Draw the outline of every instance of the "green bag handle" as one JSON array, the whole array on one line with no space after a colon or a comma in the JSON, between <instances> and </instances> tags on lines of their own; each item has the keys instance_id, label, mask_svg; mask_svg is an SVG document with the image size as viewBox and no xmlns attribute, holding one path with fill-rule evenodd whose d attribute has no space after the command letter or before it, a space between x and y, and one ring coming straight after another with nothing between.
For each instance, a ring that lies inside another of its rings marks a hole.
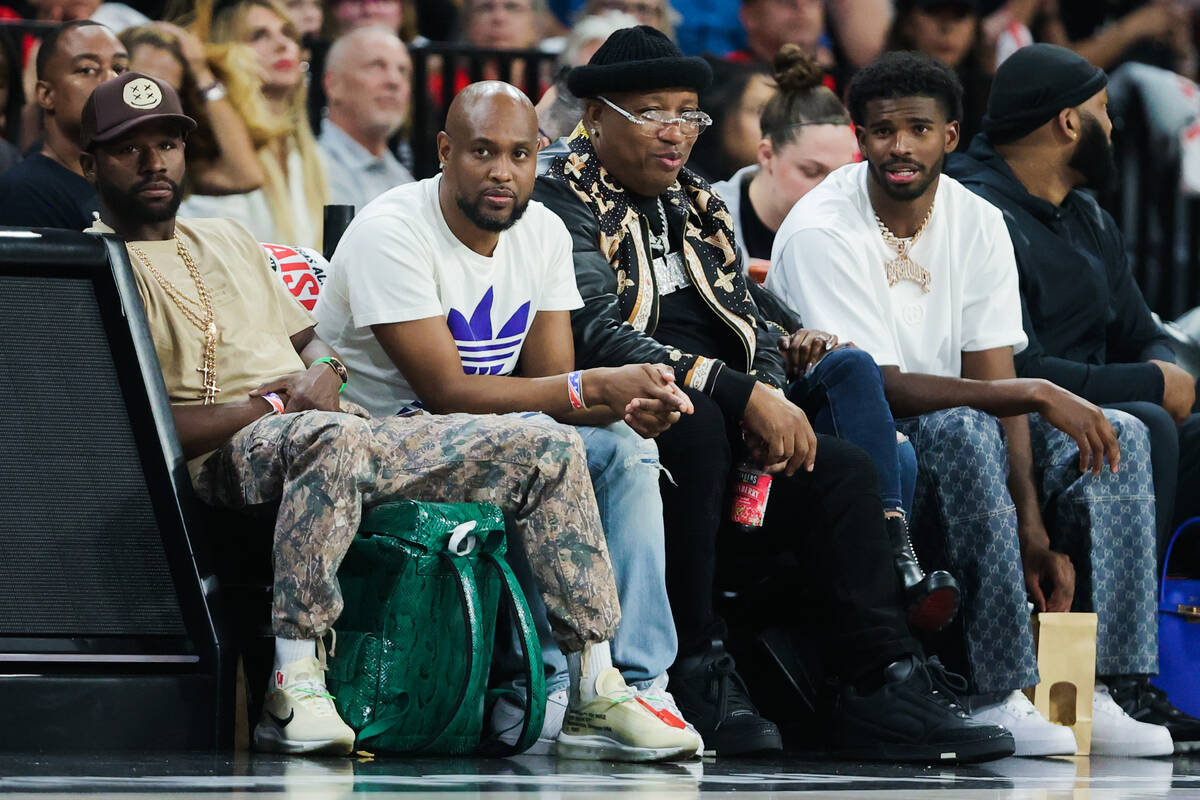
<instances>
[{"instance_id":1,"label":"green bag handle","mask_svg":"<svg viewBox=\"0 0 1200 800\"><path fill-rule=\"evenodd\" d=\"M468 559L450 552L441 552L440 556L451 566L458 579L457 584L462 601L468 641L468 654L467 677L455 706L455 711L443 730L413 750L426 749L435 744L442 732L459 730L459 718L464 714L473 713L466 700L471 697L482 697L485 692L490 665L481 656L483 651L482 628L480 621L481 602ZM402 723L404 716L404 712L377 719L363 728L357 736L360 744L372 737L387 733Z\"/></svg>"},{"instance_id":2,"label":"green bag handle","mask_svg":"<svg viewBox=\"0 0 1200 800\"><path fill-rule=\"evenodd\" d=\"M541 654L541 647L531 614L518 581L506 560L491 553L484 553L482 558L496 570L503 580L504 595L519 630L525 655L524 666L526 689L525 715L520 734L512 746L496 738L488 740L484 748L488 756L517 754L527 750L535 744L540 735L544 721L546 706L545 676Z\"/></svg>"}]
</instances>

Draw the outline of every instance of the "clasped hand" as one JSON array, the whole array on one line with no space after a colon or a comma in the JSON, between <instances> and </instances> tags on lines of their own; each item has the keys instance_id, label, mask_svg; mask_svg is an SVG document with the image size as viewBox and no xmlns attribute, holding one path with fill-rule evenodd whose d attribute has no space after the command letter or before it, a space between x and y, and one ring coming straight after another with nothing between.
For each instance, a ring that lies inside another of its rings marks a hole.
<instances>
[{"instance_id":1,"label":"clasped hand","mask_svg":"<svg viewBox=\"0 0 1200 800\"><path fill-rule=\"evenodd\" d=\"M620 413L625 422L643 438L654 438L680 419L681 415L695 412L691 399L677 386L674 371L663 364L634 364L621 367L590 370L585 374L584 385L585 394L589 394L588 381L597 382L596 392L603 404Z\"/></svg>"},{"instance_id":2,"label":"clasped hand","mask_svg":"<svg viewBox=\"0 0 1200 800\"><path fill-rule=\"evenodd\" d=\"M285 413L313 410L336 411L340 410L339 393L342 383L336 373L324 363L314 365L303 371L288 374L264 383L250 392L248 396L259 397L271 393L277 394L285 404Z\"/></svg>"}]
</instances>

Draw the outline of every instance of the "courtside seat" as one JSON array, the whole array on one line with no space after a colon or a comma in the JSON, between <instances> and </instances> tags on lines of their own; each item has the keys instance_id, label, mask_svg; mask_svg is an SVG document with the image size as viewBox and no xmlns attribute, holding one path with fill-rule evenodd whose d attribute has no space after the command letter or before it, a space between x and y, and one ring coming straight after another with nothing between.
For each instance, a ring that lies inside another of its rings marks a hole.
<instances>
[{"instance_id":1,"label":"courtside seat","mask_svg":"<svg viewBox=\"0 0 1200 800\"><path fill-rule=\"evenodd\" d=\"M0 323L5 352L0 368L4 413L0 436L0 704L13 724L0 726L0 747L9 750L131 749L138 750L221 749L233 746L234 659L201 509L193 496L142 305L124 247L117 241L69 231L0 228Z\"/></svg>"}]
</instances>

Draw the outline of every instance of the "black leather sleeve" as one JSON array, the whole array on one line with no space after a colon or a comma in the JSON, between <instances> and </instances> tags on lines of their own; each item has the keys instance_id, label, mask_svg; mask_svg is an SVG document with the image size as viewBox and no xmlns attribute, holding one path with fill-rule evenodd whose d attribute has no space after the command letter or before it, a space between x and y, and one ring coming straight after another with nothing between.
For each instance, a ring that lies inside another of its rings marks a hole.
<instances>
[{"instance_id":1,"label":"black leather sleeve","mask_svg":"<svg viewBox=\"0 0 1200 800\"><path fill-rule=\"evenodd\" d=\"M542 175L537 180L533 197L561 217L572 237L574 264L578 289L585 303L584 307L571 313L577 367L618 366L631 363L662 363L673 367L679 385L685 386L687 377L698 357L666 346L626 322L618 300L616 272L599 249L599 224L592 212L562 181ZM715 365L703 390L708 392L721 368Z\"/></svg>"},{"instance_id":2,"label":"black leather sleeve","mask_svg":"<svg viewBox=\"0 0 1200 800\"><path fill-rule=\"evenodd\" d=\"M769 327L783 335L789 335L804 326L799 315L793 310L779 297L752 279L747 279L747 283L751 297L757 306L762 317Z\"/></svg>"}]
</instances>

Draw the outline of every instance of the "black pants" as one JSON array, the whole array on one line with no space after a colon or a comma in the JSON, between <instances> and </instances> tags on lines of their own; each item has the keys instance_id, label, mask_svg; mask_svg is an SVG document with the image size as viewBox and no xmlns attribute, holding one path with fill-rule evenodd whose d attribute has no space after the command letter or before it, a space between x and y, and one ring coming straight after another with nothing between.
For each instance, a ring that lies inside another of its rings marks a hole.
<instances>
[{"instance_id":1,"label":"black pants","mask_svg":"<svg viewBox=\"0 0 1200 800\"><path fill-rule=\"evenodd\" d=\"M920 649L908 631L901 607L899 587L884 526L876 473L868 456L859 448L831 437L819 436L816 464L812 473L800 472L790 478L780 474L774 477L763 533L775 546L793 552L801 568L795 578L807 595L824 598L823 612L829 619L830 662L848 681ZM663 479L668 592L679 635L679 657L702 651L724 628L713 606L717 537L727 515L727 485L740 438L738 422L728 419L707 395L687 389L696 410L657 438L662 462L674 480Z\"/></svg>"},{"instance_id":2,"label":"black pants","mask_svg":"<svg viewBox=\"0 0 1200 800\"><path fill-rule=\"evenodd\" d=\"M1178 525L1190 518L1200 515L1200 413L1194 413L1181 425L1177 426L1168 412L1157 404L1146 402L1113 403L1108 406L1132 414L1145 423L1149 430L1153 475L1156 499L1156 520L1158 553L1160 564L1171 534Z\"/></svg>"}]
</instances>

